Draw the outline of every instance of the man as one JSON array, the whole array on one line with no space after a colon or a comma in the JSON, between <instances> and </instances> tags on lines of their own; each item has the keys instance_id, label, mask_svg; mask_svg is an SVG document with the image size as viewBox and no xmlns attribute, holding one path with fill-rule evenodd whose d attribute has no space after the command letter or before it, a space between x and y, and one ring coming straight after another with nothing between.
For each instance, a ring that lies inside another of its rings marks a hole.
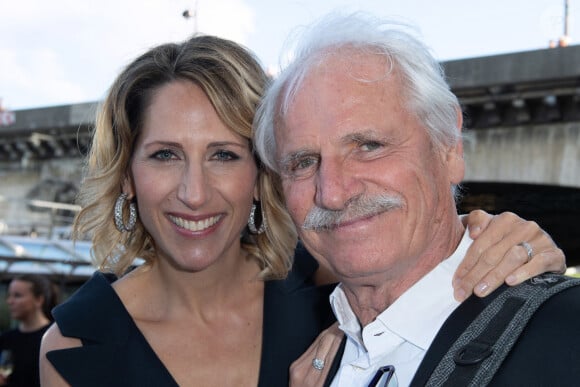
<instances>
[{"instance_id":1,"label":"man","mask_svg":"<svg viewBox=\"0 0 580 387\"><path fill-rule=\"evenodd\" d=\"M465 175L461 136L462 116L457 98L451 93L438 64L423 44L398 25L387 25L378 20L359 14L325 20L312 28L304 44L298 49L294 60L270 87L259 113L256 131L256 148L267 166L279 173L288 211L299 230L300 239L321 264L329 267L341 281L330 300L341 329L348 338L332 386L366 386L383 366L394 365L393 378L401 386L410 385L417 371L425 377L412 383L422 386L445 351L437 355L433 365L426 365L423 359L444 323L460 304L454 300L451 282L453 273L471 242L456 211L454 192ZM580 324L570 322L574 313L580 316L580 287L574 287L551 298L532 320L527 330L496 375L492 384L529 384L542 385L580 380L580 361L571 349L580 339ZM325 366L324 359L315 359L313 367L321 371ZM532 246L527 242L522 245L532 255ZM569 335L569 345L562 341L564 332ZM557 365L547 358L557 356ZM569 317L560 319L566 309Z\"/></svg>"}]
</instances>

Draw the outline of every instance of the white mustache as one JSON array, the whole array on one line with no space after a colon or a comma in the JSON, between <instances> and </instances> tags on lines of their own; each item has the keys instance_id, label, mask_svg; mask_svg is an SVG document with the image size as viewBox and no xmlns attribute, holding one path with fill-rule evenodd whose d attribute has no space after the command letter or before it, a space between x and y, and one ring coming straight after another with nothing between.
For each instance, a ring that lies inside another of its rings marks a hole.
<instances>
[{"instance_id":1,"label":"white mustache","mask_svg":"<svg viewBox=\"0 0 580 387\"><path fill-rule=\"evenodd\" d=\"M344 209L338 210L331 210L325 209L315 206L309 211L303 224L302 228L306 230L318 231L329 230L337 227L341 224L353 219L363 218L373 216L393 209L402 207L403 202L400 197L386 194L382 194L374 197L367 197L361 196L351 201Z\"/></svg>"}]
</instances>

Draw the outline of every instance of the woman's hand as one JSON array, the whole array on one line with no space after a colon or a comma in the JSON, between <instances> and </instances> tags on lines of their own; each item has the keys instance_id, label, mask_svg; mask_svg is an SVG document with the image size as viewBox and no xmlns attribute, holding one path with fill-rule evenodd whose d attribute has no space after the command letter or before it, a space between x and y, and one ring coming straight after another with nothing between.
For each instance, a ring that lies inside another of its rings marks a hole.
<instances>
[{"instance_id":1,"label":"woman's hand","mask_svg":"<svg viewBox=\"0 0 580 387\"><path fill-rule=\"evenodd\" d=\"M337 351L343 338L344 334L338 327L338 323L334 323L331 327L322 332L304 354L300 358L293 362L290 368L290 387L318 387L323 386ZM314 359L318 360L318 366L322 365L321 369L314 368Z\"/></svg>"},{"instance_id":2,"label":"woman's hand","mask_svg":"<svg viewBox=\"0 0 580 387\"><path fill-rule=\"evenodd\" d=\"M475 210L462 220L467 224L471 237L474 241L456 272L453 281L456 299L461 302L471 295L472 291L478 296L483 297L499 287L504 282L511 286L516 285L534 276L547 272L564 273L566 269L565 256L548 234L541 229L536 222L525 220L513 213L507 212L494 216L480 210ZM532 249L530 259L527 250L521 243L526 241Z\"/></svg>"}]
</instances>

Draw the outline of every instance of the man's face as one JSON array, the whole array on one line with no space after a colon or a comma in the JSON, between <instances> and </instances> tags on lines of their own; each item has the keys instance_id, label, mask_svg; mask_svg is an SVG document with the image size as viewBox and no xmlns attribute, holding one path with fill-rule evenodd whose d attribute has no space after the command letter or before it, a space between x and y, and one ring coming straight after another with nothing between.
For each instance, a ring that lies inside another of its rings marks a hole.
<instances>
[{"instance_id":1,"label":"man's face","mask_svg":"<svg viewBox=\"0 0 580 387\"><path fill-rule=\"evenodd\" d=\"M329 266L343 280L362 281L379 275L382 281L419 269L427 256L435 257L444 249L449 250L440 239L449 232L451 222L457 219L450 186L459 183L463 176L461 144L443 150L434 147L424 127L403 105L402 86L396 70L386 74L388 67L387 62L374 54L356 55L346 54L340 58L334 55L310 71L292 102L284 123L276 129L277 152L286 202L301 239L312 254L323 264ZM321 211L322 224L316 219L310 222L309 229L302 228L308 216L317 206Z\"/></svg>"}]
</instances>

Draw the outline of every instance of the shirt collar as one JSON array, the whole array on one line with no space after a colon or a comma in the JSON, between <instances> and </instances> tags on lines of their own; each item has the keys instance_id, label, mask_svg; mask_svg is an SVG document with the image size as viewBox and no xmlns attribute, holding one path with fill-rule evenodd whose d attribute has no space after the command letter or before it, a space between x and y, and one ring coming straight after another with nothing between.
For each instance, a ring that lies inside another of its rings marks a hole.
<instances>
[{"instance_id":1,"label":"shirt collar","mask_svg":"<svg viewBox=\"0 0 580 387\"><path fill-rule=\"evenodd\" d=\"M404 293L369 325L380 324L406 341L424 350L428 348L442 325L449 315L459 304L454 298L453 293L452 280L454 272L464 257L466 252L472 241L467 230L453 254L439 264ZM352 339L361 345L368 347L363 343L361 328L340 284L330 296L331 305L339 323L340 328Z\"/></svg>"}]
</instances>

